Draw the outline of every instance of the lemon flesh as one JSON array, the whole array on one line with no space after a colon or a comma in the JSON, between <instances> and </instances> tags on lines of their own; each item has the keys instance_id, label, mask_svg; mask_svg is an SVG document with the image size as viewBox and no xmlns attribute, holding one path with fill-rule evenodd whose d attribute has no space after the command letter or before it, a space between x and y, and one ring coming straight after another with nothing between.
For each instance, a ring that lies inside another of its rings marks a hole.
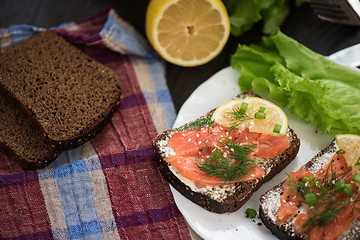
<instances>
[{"instance_id":1,"label":"lemon flesh","mask_svg":"<svg viewBox=\"0 0 360 240\"><path fill-rule=\"evenodd\" d=\"M225 45L230 33L230 27L229 16L223 3L219 0L152 0L148 6L146 16L146 34L151 44L158 53L166 60L174 64L182 66L197 66L207 63L219 54Z\"/></svg>"},{"instance_id":2,"label":"lemon flesh","mask_svg":"<svg viewBox=\"0 0 360 240\"><path fill-rule=\"evenodd\" d=\"M335 140L337 144L339 149L341 149L345 151L344 156L348 165L348 166L352 167L352 172L353 174L357 173L360 174L360 137L359 135L349 134L338 134L340 135L336 135Z\"/></svg>"},{"instance_id":3,"label":"lemon flesh","mask_svg":"<svg viewBox=\"0 0 360 240\"><path fill-rule=\"evenodd\" d=\"M242 103L247 103L246 115L252 119L242 121L237 127L238 129L242 131L248 127L250 132L263 133L276 136L280 136L286 134L288 126L288 120L286 115L281 108L271 102L261 98L253 97L248 97L243 99L232 100L224 103L218 107L215 111L212 116L212 120L216 123L220 124L227 127L231 127L235 120L234 117L233 111L237 109L241 109ZM256 119L255 115L260 109L260 107L264 107L265 119ZM280 125L280 132L273 132L276 125Z\"/></svg>"}]
</instances>

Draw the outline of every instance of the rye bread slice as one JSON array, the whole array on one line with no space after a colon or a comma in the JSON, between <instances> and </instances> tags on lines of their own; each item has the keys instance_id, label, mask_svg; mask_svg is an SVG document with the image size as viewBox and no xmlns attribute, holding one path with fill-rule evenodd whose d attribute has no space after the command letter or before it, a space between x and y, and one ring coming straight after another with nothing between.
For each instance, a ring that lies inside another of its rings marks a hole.
<instances>
[{"instance_id":1,"label":"rye bread slice","mask_svg":"<svg viewBox=\"0 0 360 240\"><path fill-rule=\"evenodd\" d=\"M181 179L181 178L164 159L170 155L171 155L171 147L167 144L167 140L176 132L181 130L182 127L168 130L157 136L155 143L156 164L160 172L169 183L183 195L193 202L210 211L218 213L233 212L239 209L263 183L271 179L291 162L297 155L300 145L300 141L294 131L289 127L287 133L290 139L290 147L283 152L259 165L259 166L265 170L265 174L262 178L244 182L229 184L223 186L213 187L209 187L198 189L185 179ZM255 93L248 90L237 96L237 98L244 98L250 96L255 96L260 97ZM215 109L206 114L211 114ZM189 123L184 125L189 125Z\"/></svg>"},{"instance_id":2,"label":"rye bread slice","mask_svg":"<svg viewBox=\"0 0 360 240\"><path fill-rule=\"evenodd\" d=\"M294 223L296 216L287 222L279 226L276 225L276 220L277 212L280 206L280 198L283 192L283 186L285 180L280 183L267 191L262 195L260 199L259 210L259 215L262 221L267 228L269 228L272 233L280 239L285 239L289 240L294 239L307 239L309 234L295 234L294 227ZM308 162L304 166L305 170L315 173L323 166L330 162L333 155L338 149L334 139L328 146L321 151ZM360 239L360 218L357 218L338 240Z\"/></svg>"},{"instance_id":3,"label":"rye bread slice","mask_svg":"<svg viewBox=\"0 0 360 240\"><path fill-rule=\"evenodd\" d=\"M29 118L24 114L16 103L16 102L7 97L3 94L0 94L0 150L16 161L25 169L34 169L43 167L55 160L60 153L60 151L53 145L49 142L48 138L44 135L42 130Z\"/></svg>"},{"instance_id":4,"label":"rye bread slice","mask_svg":"<svg viewBox=\"0 0 360 240\"><path fill-rule=\"evenodd\" d=\"M16 45L0 55L0 88L22 105L25 110L43 130L48 138L61 149L69 149L77 146L88 140L98 132L105 125L105 121L120 103L121 89L117 74L107 67L97 62L61 37L50 31L44 31Z\"/></svg>"}]
</instances>

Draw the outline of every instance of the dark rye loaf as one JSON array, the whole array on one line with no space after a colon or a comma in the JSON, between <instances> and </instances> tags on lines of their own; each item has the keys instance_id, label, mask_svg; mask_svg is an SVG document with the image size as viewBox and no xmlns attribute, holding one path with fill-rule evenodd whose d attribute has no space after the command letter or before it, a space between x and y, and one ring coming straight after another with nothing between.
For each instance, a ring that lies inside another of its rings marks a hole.
<instances>
[{"instance_id":1,"label":"dark rye loaf","mask_svg":"<svg viewBox=\"0 0 360 240\"><path fill-rule=\"evenodd\" d=\"M105 121L119 104L121 93L120 83L116 74L109 68L99 63L53 32L49 31L44 31L16 45L0 55L0 89L21 104L25 110L43 130L48 138L60 149L70 149L88 140L104 127Z\"/></svg>"},{"instance_id":2,"label":"dark rye loaf","mask_svg":"<svg viewBox=\"0 0 360 240\"><path fill-rule=\"evenodd\" d=\"M260 199L259 210L259 215L262 221L267 228L269 228L272 233L280 239L287 240L303 239L304 240L308 238L308 234L295 234L294 223L296 216L283 224L279 226L276 225L276 220L277 212L280 206L280 198L283 193L283 187L285 180L270 189L262 195ZM335 138L327 147L322 150L308 162L304 166L305 170L315 173L323 166L330 162L331 158L335 153L338 149L335 143ZM341 236L336 240L347 240L360 239L360 217L352 223L342 236Z\"/></svg>"},{"instance_id":3,"label":"dark rye loaf","mask_svg":"<svg viewBox=\"0 0 360 240\"><path fill-rule=\"evenodd\" d=\"M267 160L262 164L258 165L265 170L265 174L262 178L244 182L229 184L217 187L212 187L205 191L194 189L182 181L169 169L170 165L164 160L168 155L169 150L171 147L166 144L167 140L176 132L181 130L182 127L168 130L157 136L155 144L156 163L160 172L169 183L183 195L195 203L212 212L220 213L233 212L239 209L263 183L271 179L291 162L297 155L300 145L300 141L292 129L288 128L287 134L290 139L290 147L283 152L274 157ZM237 98L244 98L250 96L259 96L251 91L246 91L237 96ZM215 109L208 113L209 116Z\"/></svg>"},{"instance_id":4,"label":"dark rye loaf","mask_svg":"<svg viewBox=\"0 0 360 240\"><path fill-rule=\"evenodd\" d=\"M18 161L21 166L26 169L34 169L44 167L55 159L61 152L51 144L48 139L39 128L37 128L33 121L24 114L16 103L9 98L5 97L5 94L0 94L0 149L10 157Z\"/></svg>"}]
</instances>

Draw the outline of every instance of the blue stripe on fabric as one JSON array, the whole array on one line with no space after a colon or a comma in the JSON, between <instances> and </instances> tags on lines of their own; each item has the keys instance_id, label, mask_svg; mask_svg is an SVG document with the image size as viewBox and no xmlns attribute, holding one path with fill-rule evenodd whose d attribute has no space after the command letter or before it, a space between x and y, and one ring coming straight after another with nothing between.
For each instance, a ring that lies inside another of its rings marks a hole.
<instances>
[{"instance_id":1,"label":"blue stripe on fabric","mask_svg":"<svg viewBox=\"0 0 360 240\"><path fill-rule=\"evenodd\" d=\"M67 227L66 229L53 229L52 231L54 239L69 239L69 235Z\"/></svg>"},{"instance_id":2,"label":"blue stripe on fabric","mask_svg":"<svg viewBox=\"0 0 360 240\"><path fill-rule=\"evenodd\" d=\"M146 56L151 49L149 45L141 35L137 33L133 27L124 22L119 24L115 18L118 17L113 15L115 12L111 11L109 17L102 30L100 35L106 34L112 37L118 42L122 44L126 50L130 55L134 55L142 57ZM107 36L102 36L106 39Z\"/></svg>"},{"instance_id":3,"label":"blue stripe on fabric","mask_svg":"<svg viewBox=\"0 0 360 240\"><path fill-rule=\"evenodd\" d=\"M39 180L52 179L54 178L54 170L51 168L47 169L38 170L38 176Z\"/></svg>"},{"instance_id":4,"label":"blue stripe on fabric","mask_svg":"<svg viewBox=\"0 0 360 240\"><path fill-rule=\"evenodd\" d=\"M30 172L25 172L17 174L5 175L1 175L0 178L0 188L2 188L17 185L22 185L38 181L39 180L37 172L29 171Z\"/></svg>"},{"instance_id":5,"label":"blue stripe on fabric","mask_svg":"<svg viewBox=\"0 0 360 240\"><path fill-rule=\"evenodd\" d=\"M176 116L176 114L175 110L167 84L165 77L165 65L163 60L157 59L145 59L146 62L153 81L154 87L155 87L158 98L159 103L161 104L164 116L169 128L174 124Z\"/></svg>"},{"instance_id":6,"label":"blue stripe on fabric","mask_svg":"<svg viewBox=\"0 0 360 240\"><path fill-rule=\"evenodd\" d=\"M100 232L102 231L101 226L98 222L98 215L95 203L92 184L90 179L86 160L83 160L78 148L72 150L66 151L53 163L54 176L64 216L67 226L75 226L68 228L68 234L70 239L74 239L78 236L85 236Z\"/></svg>"},{"instance_id":7,"label":"blue stripe on fabric","mask_svg":"<svg viewBox=\"0 0 360 240\"><path fill-rule=\"evenodd\" d=\"M90 172L98 170L101 170L101 165L98 158L94 157L87 160L75 162L72 163L72 168L70 169L66 166L61 165L61 164L57 167L46 169L38 170L38 179L41 180L57 178L69 175L78 172ZM59 161L65 161L63 157L59 157L60 160L56 160Z\"/></svg>"},{"instance_id":8,"label":"blue stripe on fabric","mask_svg":"<svg viewBox=\"0 0 360 240\"><path fill-rule=\"evenodd\" d=\"M167 83L166 81L165 74L165 70L166 68L164 60L161 58L156 54L153 55L155 56L151 59L146 59L145 62L149 69L151 75L152 81L157 92L158 91L164 90L168 91Z\"/></svg>"},{"instance_id":9,"label":"blue stripe on fabric","mask_svg":"<svg viewBox=\"0 0 360 240\"><path fill-rule=\"evenodd\" d=\"M104 219L106 220L101 220L99 221L103 230L103 232L111 232L117 229L116 223L114 219Z\"/></svg>"},{"instance_id":10,"label":"blue stripe on fabric","mask_svg":"<svg viewBox=\"0 0 360 240\"><path fill-rule=\"evenodd\" d=\"M141 225L145 225L160 222L164 222L169 220L180 216L180 212L174 202L168 206L158 209L151 209L144 212L137 212L129 215L123 216L118 216L114 219L96 220L87 222L83 222L79 224L75 225L68 225L68 227L64 229L56 229L52 230L54 238L59 239L103 239L103 232L111 232L117 229L135 227Z\"/></svg>"},{"instance_id":11,"label":"blue stripe on fabric","mask_svg":"<svg viewBox=\"0 0 360 240\"><path fill-rule=\"evenodd\" d=\"M61 178L72 175L72 174L83 173L81 172L85 173L88 172L88 169L85 161L83 160L79 160L77 161L71 162L71 165L64 165L53 169L54 171L54 178Z\"/></svg>"},{"instance_id":12,"label":"blue stripe on fabric","mask_svg":"<svg viewBox=\"0 0 360 240\"><path fill-rule=\"evenodd\" d=\"M103 239L103 233L108 232L112 232L117 229L116 223L114 219L104 219L106 220L102 220L90 222L86 222L79 225L70 226L66 228L60 229L53 229L52 232L55 240L56 239Z\"/></svg>"},{"instance_id":13,"label":"blue stripe on fabric","mask_svg":"<svg viewBox=\"0 0 360 240\"><path fill-rule=\"evenodd\" d=\"M81 174L71 175L63 178L55 179L64 215L66 221L68 226L73 225L78 225L82 222L89 222L94 220L98 218L97 211L95 203L92 189L92 185L89 178L88 173L83 173Z\"/></svg>"},{"instance_id":14,"label":"blue stripe on fabric","mask_svg":"<svg viewBox=\"0 0 360 240\"><path fill-rule=\"evenodd\" d=\"M162 103L172 103L172 99L169 91L167 90L161 90L157 91L157 94L159 98L159 102Z\"/></svg>"},{"instance_id":15,"label":"blue stripe on fabric","mask_svg":"<svg viewBox=\"0 0 360 240\"><path fill-rule=\"evenodd\" d=\"M175 204L172 204L168 206L160 209L154 209L148 210L145 212L138 212L130 215L124 216L119 216L115 218L116 223L118 228L127 228L154 223L159 222L163 222L173 218L177 217L181 214Z\"/></svg>"},{"instance_id":16,"label":"blue stripe on fabric","mask_svg":"<svg viewBox=\"0 0 360 240\"><path fill-rule=\"evenodd\" d=\"M99 156L99 159L102 166L102 169L113 168L113 167L130 165L143 162L148 162L153 161L154 153L154 149L152 146L151 148L147 148L131 151L126 152L124 153L114 154L103 156Z\"/></svg>"},{"instance_id":17,"label":"blue stripe on fabric","mask_svg":"<svg viewBox=\"0 0 360 240\"><path fill-rule=\"evenodd\" d=\"M49 239L53 239L52 231L47 231L49 232L39 232L28 234L23 235L11 238L7 238L5 239L12 240L36 240Z\"/></svg>"},{"instance_id":18,"label":"blue stripe on fabric","mask_svg":"<svg viewBox=\"0 0 360 240\"><path fill-rule=\"evenodd\" d=\"M18 43L40 32L46 29L42 28L39 28L34 26L28 25L13 25L9 27L9 29L11 33L12 43L13 45Z\"/></svg>"},{"instance_id":19,"label":"blue stripe on fabric","mask_svg":"<svg viewBox=\"0 0 360 240\"><path fill-rule=\"evenodd\" d=\"M165 117L169 125L168 129L169 127L170 129L173 125L175 121L176 116L174 108L173 102L163 102L161 103Z\"/></svg>"},{"instance_id":20,"label":"blue stripe on fabric","mask_svg":"<svg viewBox=\"0 0 360 240\"><path fill-rule=\"evenodd\" d=\"M84 222L78 225L73 225L68 227L69 237L71 239L85 239L83 238L89 239L89 236L94 235L92 236L93 238L93 239L102 239L103 237L98 238L94 238L95 237L103 236L102 235L102 234L98 236L98 234L103 233L102 228L99 222L100 221L94 221L90 222Z\"/></svg>"},{"instance_id":21,"label":"blue stripe on fabric","mask_svg":"<svg viewBox=\"0 0 360 240\"><path fill-rule=\"evenodd\" d=\"M90 159L86 161L87 167L89 171L90 172L103 169L102 168L98 157L93 157L95 158L90 158Z\"/></svg>"}]
</instances>

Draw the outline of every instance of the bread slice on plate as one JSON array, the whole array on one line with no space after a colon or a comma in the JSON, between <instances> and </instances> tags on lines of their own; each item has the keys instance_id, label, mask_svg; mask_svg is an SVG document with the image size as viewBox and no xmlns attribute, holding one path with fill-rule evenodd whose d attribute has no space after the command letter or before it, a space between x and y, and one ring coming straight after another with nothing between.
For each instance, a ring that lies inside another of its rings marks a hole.
<instances>
[{"instance_id":1,"label":"bread slice on plate","mask_svg":"<svg viewBox=\"0 0 360 240\"><path fill-rule=\"evenodd\" d=\"M285 191L284 186L289 186L291 190L292 194L299 194L300 188L297 188L298 184L294 185L289 184L292 180L288 176L287 183L285 180L267 191L260 197L259 212L259 216L266 227L276 236L280 239L343 239L359 239L360 235L360 218L355 216L355 211L349 214L350 218L345 215L345 221L341 220L330 220L334 209L339 209L344 205L340 204L335 207L339 202L333 199L340 199L348 204L354 204L355 208L347 209L351 211L359 207L359 198L355 195L359 195L355 186L352 194L347 199L341 190L333 190L338 179L332 174L338 171L347 171L345 177L351 177L347 168L342 165L335 171L336 162L340 159L339 155L333 156L339 153L335 138L328 146L321 151L302 167L303 169L313 174L317 180L312 180L304 184L304 186L315 188L310 192L314 192L318 200L313 204L310 202L305 201L306 197L298 203L294 204L293 200L299 198L299 195L288 195L289 191ZM283 205L287 204L298 207L293 213L279 222L278 212L281 205L281 201L283 201ZM345 225L344 230L339 230L343 223L349 220L349 225ZM318 177L317 172L324 174L328 173L327 177ZM307 218L301 223L302 214L308 214ZM327 179L328 187L322 187L325 181L321 179ZM340 212L333 215L337 218L337 214L343 215L345 212ZM300 182L304 183L304 179L296 179ZM330 162L332 162L334 168L331 167ZM333 233L338 230L338 235ZM350 183L355 184L349 178ZM326 235L332 238L325 238ZM300 222L296 222L298 217ZM295 175L291 175L295 179ZM351 219L354 215L355 219ZM327 220L331 221L326 223Z\"/></svg>"},{"instance_id":2,"label":"bread slice on plate","mask_svg":"<svg viewBox=\"0 0 360 240\"><path fill-rule=\"evenodd\" d=\"M88 140L100 130L105 121L120 103L121 89L117 74L109 68L97 62L61 37L50 31L44 31L23 41L9 49L0 56L0 89L13 99L21 104L26 112L31 116L53 144L63 149L73 148Z\"/></svg>"},{"instance_id":3,"label":"bread slice on plate","mask_svg":"<svg viewBox=\"0 0 360 240\"><path fill-rule=\"evenodd\" d=\"M295 158L299 149L300 141L294 131L289 127L286 134L289 138L290 146L282 152L271 158L266 160L260 159L261 162L258 166L266 172L262 177L247 181L227 183L215 186L197 186L194 182L183 176L171 165L165 159L174 155L176 153L168 143L169 139L176 133L185 129L193 129L193 123L201 119L209 117L215 110L215 108L205 116L183 126L178 128L168 130L157 136L155 143L156 163L160 172L167 181L178 191L184 196L193 202L206 209L212 212L218 213L233 212L239 209L263 183L271 179ZM237 98L254 97L260 97L252 91L246 91L237 96Z\"/></svg>"}]
</instances>

